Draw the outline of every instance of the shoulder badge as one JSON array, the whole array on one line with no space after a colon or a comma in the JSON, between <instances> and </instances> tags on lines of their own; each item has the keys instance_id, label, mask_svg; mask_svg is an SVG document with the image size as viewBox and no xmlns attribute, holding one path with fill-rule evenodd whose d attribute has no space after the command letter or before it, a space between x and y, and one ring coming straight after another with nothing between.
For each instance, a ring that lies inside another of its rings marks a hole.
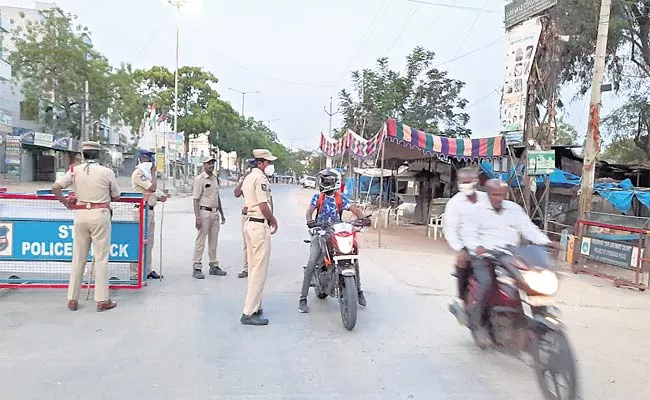
<instances>
[{"instance_id":1,"label":"shoulder badge","mask_svg":"<svg viewBox=\"0 0 650 400\"><path fill-rule=\"evenodd\" d=\"M265 184L261 184L261 188L263 191L267 191L267 185Z\"/></svg>"}]
</instances>

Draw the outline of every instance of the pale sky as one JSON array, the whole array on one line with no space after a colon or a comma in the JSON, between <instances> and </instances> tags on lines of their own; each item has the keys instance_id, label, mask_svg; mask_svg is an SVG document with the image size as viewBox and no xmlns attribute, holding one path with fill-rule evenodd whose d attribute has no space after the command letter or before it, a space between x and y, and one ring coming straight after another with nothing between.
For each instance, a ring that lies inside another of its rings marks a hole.
<instances>
[{"instance_id":1,"label":"pale sky","mask_svg":"<svg viewBox=\"0 0 650 400\"><path fill-rule=\"evenodd\" d=\"M258 91L262 93L246 95L245 114L260 120L273 120L270 125L285 145L312 149L316 147L320 132L328 129L328 117L323 110L332 95L336 104L338 91L350 86L350 71L372 66L378 57L388 56L393 68L403 68L405 57L416 45L437 52L436 63L452 77L466 82L462 95L469 100L470 127L474 136L495 136L499 126L499 91L503 81L505 58L505 32L503 22L503 0L430 0L434 2L467 6L500 12L468 10L415 3L405 0L188 0L196 4L181 9L180 65L196 65L212 71L219 79L218 90L222 98L230 102L237 111L241 110L241 94L229 91L228 87L244 91ZM79 22L91 29L94 46L105 54L113 65L128 61L139 69L163 64L173 70L175 51L175 9L165 0L57 0L60 7L79 16ZM570 92L566 90L562 100L570 106L566 117L583 136L587 128L588 98L572 101ZM4 5L33 6L33 0L0 0ZM603 94L604 112L614 99L612 94ZM341 120L335 116L333 126L338 127Z\"/></svg>"}]
</instances>

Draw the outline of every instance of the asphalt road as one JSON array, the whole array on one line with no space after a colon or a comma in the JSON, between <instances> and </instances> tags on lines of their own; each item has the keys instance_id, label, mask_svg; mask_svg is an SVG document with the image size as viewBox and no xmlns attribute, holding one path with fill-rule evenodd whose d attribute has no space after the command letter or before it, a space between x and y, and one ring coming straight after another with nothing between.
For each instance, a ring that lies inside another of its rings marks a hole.
<instances>
[{"instance_id":1,"label":"asphalt road","mask_svg":"<svg viewBox=\"0 0 650 400\"><path fill-rule=\"evenodd\" d=\"M164 280L151 282L144 290L113 292L118 308L104 313L95 313L93 302L82 301L80 311L70 313L65 307L65 290L26 290L0 291L0 392L3 399L427 399L541 399L531 369L523 363L493 352L482 352L475 347L467 331L456 324L445 306L455 284L450 276L435 282L412 266L404 253L387 250L362 250L362 277L369 307L360 310L356 329L348 333L341 324L338 305L331 299L321 301L310 293L311 314L299 314L297 308L302 271L307 255L307 246L301 242L305 235L303 209L290 199L295 187L277 185L273 193L281 228L273 238L270 274L264 298L264 310L271 323L264 328L240 325L246 281L235 276L241 269L241 237L238 211L241 203L227 189L223 194L228 221L221 231L218 253L227 277L208 276L205 259L205 281L191 278L191 260L194 232L190 198L171 199L166 205L164 227ZM449 265L449 255L431 258L432 266Z\"/></svg>"}]
</instances>

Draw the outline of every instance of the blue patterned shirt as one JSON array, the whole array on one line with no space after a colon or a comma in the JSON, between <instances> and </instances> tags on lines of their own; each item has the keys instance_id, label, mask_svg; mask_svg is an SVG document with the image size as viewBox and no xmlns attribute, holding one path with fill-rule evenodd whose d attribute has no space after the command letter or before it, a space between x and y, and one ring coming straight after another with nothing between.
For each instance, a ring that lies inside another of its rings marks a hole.
<instances>
[{"instance_id":1,"label":"blue patterned shirt","mask_svg":"<svg viewBox=\"0 0 650 400\"><path fill-rule=\"evenodd\" d=\"M333 223L340 222L339 212L337 208L335 195L331 196L325 196L325 197L321 211L318 215L317 222L320 223L324 222ZM342 193L341 195L342 205L342 209L348 211L350 210L352 203L349 197ZM317 194L313 196L310 204L318 209L318 201L321 194Z\"/></svg>"}]
</instances>

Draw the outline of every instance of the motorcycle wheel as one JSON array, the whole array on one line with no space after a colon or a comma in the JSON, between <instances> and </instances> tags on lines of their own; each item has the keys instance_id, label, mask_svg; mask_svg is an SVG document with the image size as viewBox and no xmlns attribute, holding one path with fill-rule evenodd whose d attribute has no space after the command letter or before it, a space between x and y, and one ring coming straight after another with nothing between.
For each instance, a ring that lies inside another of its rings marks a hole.
<instances>
[{"instance_id":1,"label":"motorcycle wheel","mask_svg":"<svg viewBox=\"0 0 650 400\"><path fill-rule=\"evenodd\" d=\"M533 340L532 347L532 354L535 364L535 371L537 379L546 400L573 400L577 399L578 387L577 368L574 355L565 332L561 331L548 331L541 334L536 334Z\"/></svg>"},{"instance_id":2,"label":"motorcycle wheel","mask_svg":"<svg viewBox=\"0 0 650 400\"><path fill-rule=\"evenodd\" d=\"M340 304L340 308L343 325L347 330L351 330L356 326L357 314L358 292L355 277L351 276L347 276L342 278L343 284L341 292Z\"/></svg>"}]
</instances>

